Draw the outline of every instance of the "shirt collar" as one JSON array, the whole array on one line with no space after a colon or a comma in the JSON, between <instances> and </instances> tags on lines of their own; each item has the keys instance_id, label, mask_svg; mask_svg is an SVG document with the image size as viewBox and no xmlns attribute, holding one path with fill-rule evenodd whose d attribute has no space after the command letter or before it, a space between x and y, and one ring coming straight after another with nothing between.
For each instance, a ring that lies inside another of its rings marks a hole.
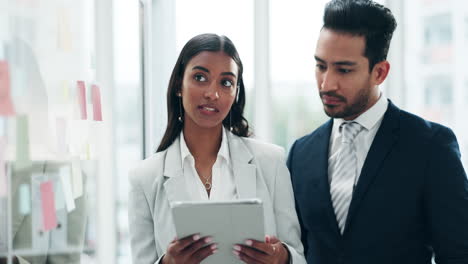
<instances>
[{"instance_id":1,"label":"shirt collar","mask_svg":"<svg viewBox=\"0 0 468 264\"><path fill-rule=\"evenodd\" d=\"M354 121L358 123L363 126L366 130L371 130L378 122L378 121L382 119L388 107L388 101L386 97L385 97L382 92L381 95L377 102L370 108L365 112L358 116ZM338 128L345 120L341 118L335 118L334 121L334 127Z\"/></svg>"},{"instance_id":2,"label":"shirt collar","mask_svg":"<svg viewBox=\"0 0 468 264\"><path fill-rule=\"evenodd\" d=\"M230 160L229 147L228 140L225 128L223 126L222 128L222 134L221 145L219 150L217 156L220 157L224 158L228 165L230 164ZM182 167L185 160L185 159L189 157L193 159L193 157L188 148L185 141L183 134L183 130L182 130L179 137L180 137L180 147L181 155Z\"/></svg>"}]
</instances>

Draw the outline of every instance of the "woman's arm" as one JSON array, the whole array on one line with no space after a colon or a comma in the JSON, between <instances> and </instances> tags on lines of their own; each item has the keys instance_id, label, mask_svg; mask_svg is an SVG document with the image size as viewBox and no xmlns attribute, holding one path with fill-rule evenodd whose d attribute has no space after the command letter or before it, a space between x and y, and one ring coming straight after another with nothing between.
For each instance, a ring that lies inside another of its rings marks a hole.
<instances>
[{"instance_id":1,"label":"woman's arm","mask_svg":"<svg viewBox=\"0 0 468 264\"><path fill-rule=\"evenodd\" d=\"M289 172L286 166L284 152L283 152L280 159L277 162L276 174L273 197L273 207L276 220L278 238L286 245L290 253L291 259L291 263L298 264L306 263L303 253L303 247L301 241L301 234L300 227L295 209L294 196Z\"/></svg>"},{"instance_id":2,"label":"woman's arm","mask_svg":"<svg viewBox=\"0 0 468 264\"><path fill-rule=\"evenodd\" d=\"M130 178L129 205L128 204L129 216L129 224L131 244L133 263L151 264L155 263L159 263L159 257L156 251L155 238L155 234L153 219L149 204L145 194L136 176L136 172L130 172Z\"/></svg>"}]
</instances>

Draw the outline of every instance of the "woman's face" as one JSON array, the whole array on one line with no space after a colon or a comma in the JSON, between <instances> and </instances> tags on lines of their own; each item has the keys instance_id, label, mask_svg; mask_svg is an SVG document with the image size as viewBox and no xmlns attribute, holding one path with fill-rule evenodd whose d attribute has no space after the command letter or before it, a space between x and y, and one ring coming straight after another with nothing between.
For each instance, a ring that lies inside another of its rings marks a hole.
<instances>
[{"instance_id":1,"label":"woman's face","mask_svg":"<svg viewBox=\"0 0 468 264\"><path fill-rule=\"evenodd\" d=\"M223 121L228 114L236 96L236 91L238 76L238 66L232 58L223 52L213 52L205 51L198 54L191 59L185 68L181 91L184 113L184 126L195 126L201 128L212 128L221 126Z\"/></svg>"}]
</instances>

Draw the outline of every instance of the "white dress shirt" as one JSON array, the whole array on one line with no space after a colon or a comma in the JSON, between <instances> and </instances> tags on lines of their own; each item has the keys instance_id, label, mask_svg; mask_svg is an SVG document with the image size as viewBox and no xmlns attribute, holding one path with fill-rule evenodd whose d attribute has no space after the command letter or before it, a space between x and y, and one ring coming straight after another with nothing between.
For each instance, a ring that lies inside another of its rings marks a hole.
<instances>
[{"instance_id":1,"label":"white dress shirt","mask_svg":"<svg viewBox=\"0 0 468 264\"><path fill-rule=\"evenodd\" d=\"M377 102L369 109L354 120L356 122L363 126L363 130L357 135L354 141L354 145L356 149L357 165L357 174L354 185L356 185L369 150L376 134L382 122L385 113L388 107L388 102L386 97L382 93ZM346 120L339 118L335 118L333 121L333 125L330 138L328 164L329 183L334 176L335 168L336 168L335 163L338 162L339 152L341 145L341 133L339 127Z\"/></svg>"},{"instance_id":2,"label":"white dress shirt","mask_svg":"<svg viewBox=\"0 0 468 264\"><path fill-rule=\"evenodd\" d=\"M231 164L230 153L225 129L223 126L221 145L217 155L217 158L212 169L212 185L209 197L204 184L205 180L203 177L199 177L195 167L195 161L187 146L182 131L180 135L180 146L183 174L187 182L187 191L192 199L193 201L202 200L232 200L237 199L237 194L235 182Z\"/></svg>"}]
</instances>

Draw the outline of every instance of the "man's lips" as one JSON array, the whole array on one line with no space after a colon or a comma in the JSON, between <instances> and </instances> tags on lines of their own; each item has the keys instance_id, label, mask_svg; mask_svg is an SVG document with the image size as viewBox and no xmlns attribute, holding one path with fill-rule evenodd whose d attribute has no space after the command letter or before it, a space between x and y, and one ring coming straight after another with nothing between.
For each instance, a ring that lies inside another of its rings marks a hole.
<instances>
[{"instance_id":1,"label":"man's lips","mask_svg":"<svg viewBox=\"0 0 468 264\"><path fill-rule=\"evenodd\" d=\"M323 103L327 105L337 105L343 102L343 101L345 101L340 98L332 96L326 95L322 95L322 97L321 98Z\"/></svg>"}]
</instances>

